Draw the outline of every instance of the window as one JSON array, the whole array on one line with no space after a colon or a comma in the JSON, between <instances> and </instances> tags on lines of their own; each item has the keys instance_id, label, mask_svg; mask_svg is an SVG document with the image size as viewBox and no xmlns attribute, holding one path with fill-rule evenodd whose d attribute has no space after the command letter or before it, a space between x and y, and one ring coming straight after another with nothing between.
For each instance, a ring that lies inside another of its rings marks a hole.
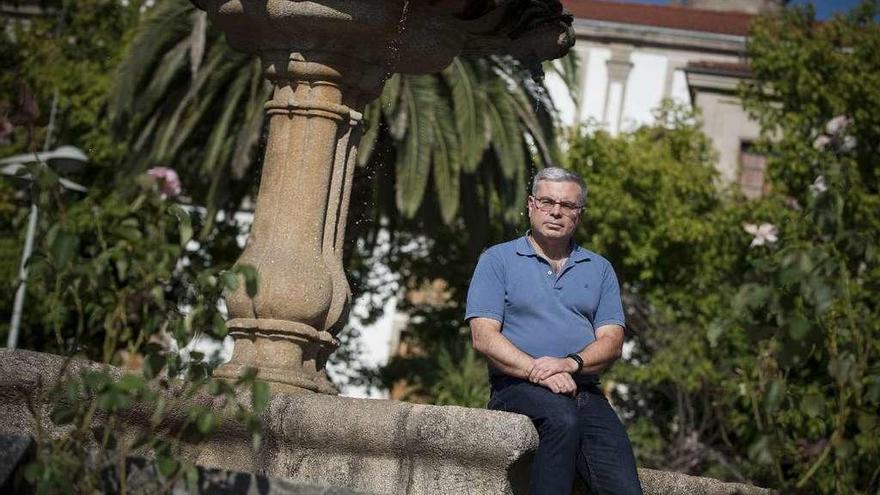
<instances>
[{"instance_id":1,"label":"window","mask_svg":"<svg viewBox=\"0 0 880 495\"><path fill-rule=\"evenodd\" d=\"M758 198L768 191L765 179L767 160L766 156L756 151L752 142L742 142L740 148L739 163L740 161L739 177L738 181L742 192L747 198L752 199Z\"/></svg>"}]
</instances>

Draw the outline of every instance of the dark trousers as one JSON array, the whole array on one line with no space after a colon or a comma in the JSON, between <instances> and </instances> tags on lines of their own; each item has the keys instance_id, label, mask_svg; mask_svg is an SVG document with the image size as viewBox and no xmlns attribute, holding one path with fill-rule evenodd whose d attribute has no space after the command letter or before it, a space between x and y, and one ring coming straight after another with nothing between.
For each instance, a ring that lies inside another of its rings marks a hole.
<instances>
[{"instance_id":1,"label":"dark trousers","mask_svg":"<svg viewBox=\"0 0 880 495\"><path fill-rule=\"evenodd\" d=\"M604 396L595 384L580 385L576 397L561 395L526 380L497 376L492 378L492 395L487 408L526 415L532 420L539 434L539 444L533 462L529 487L529 495L549 494L553 495L570 494L576 472L580 474L592 495L641 495L642 491L638 477L633 452L624 427Z\"/></svg>"}]
</instances>

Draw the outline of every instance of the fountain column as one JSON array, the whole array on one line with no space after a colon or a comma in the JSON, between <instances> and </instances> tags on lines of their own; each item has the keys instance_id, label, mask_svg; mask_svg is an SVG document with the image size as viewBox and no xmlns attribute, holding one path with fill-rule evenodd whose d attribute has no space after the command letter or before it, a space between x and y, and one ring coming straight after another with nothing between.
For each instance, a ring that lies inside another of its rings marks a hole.
<instances>
[{"instance_id":1,"label":"fountain column","mask_svg":"<svg viewBox=\"0 0 880 495\"><path fill-rule=\"evenodd\" d=\"M338 344L334 336L345 322L350 302L350 291L342 264L342 250L356 146L361 133L362 94L374 95L382 85L384 73L336 55L309 54L308 59L302 52L272 52L263 54L266 75L274 87L272 98L265 105L269 128L258 200L251 233L239 263L254 265L259 275L258 294L250 298L243 287L226 297L230 319L227 324L235 341L232 361L216 369L215 377L235 379L248 367L258 368L260 378L268 382L274 391L292 392L305 391L336 393L323 371L326 360Z\"/></svg>"}]
</instances>

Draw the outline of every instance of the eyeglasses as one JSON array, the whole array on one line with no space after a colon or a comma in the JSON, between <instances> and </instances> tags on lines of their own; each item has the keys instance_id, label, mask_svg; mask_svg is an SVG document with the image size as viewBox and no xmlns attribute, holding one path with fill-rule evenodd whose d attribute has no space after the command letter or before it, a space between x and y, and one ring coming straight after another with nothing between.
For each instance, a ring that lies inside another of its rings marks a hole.
<instances>
[{"instance_id":1,"label":"eyeglasses","mask_svg":"<svg viewBox=\"0 0 880 495\"><path fill-rule=\"evenodd\" d=\"M556 201L551 198L543 197L531 197L538 209L544 212L551 212L557 204L560 208L561 212L568 214L574 214L578 213L583 209L583 205L579 205L571 202L563 201Z\"/></svg>"}]
</instances>

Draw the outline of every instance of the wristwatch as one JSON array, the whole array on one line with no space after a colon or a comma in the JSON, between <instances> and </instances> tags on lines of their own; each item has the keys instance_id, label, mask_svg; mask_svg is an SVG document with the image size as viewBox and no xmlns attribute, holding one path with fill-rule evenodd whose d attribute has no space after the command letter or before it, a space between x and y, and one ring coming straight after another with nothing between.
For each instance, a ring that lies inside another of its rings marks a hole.
<instances>
[{"instance_id":1,"label":"wristwatch","mask_svg":"<svg viewBox=\"0 0 880 495\"><path fill-rule=\"evenodd\" d=\"M575 353L571 353L566 356L567 357L573 359L577 364L577 370L573 373L571 374L578 374L582 371L584 364L583 360L579 354Z\"/></svg>"}]
</instances>

